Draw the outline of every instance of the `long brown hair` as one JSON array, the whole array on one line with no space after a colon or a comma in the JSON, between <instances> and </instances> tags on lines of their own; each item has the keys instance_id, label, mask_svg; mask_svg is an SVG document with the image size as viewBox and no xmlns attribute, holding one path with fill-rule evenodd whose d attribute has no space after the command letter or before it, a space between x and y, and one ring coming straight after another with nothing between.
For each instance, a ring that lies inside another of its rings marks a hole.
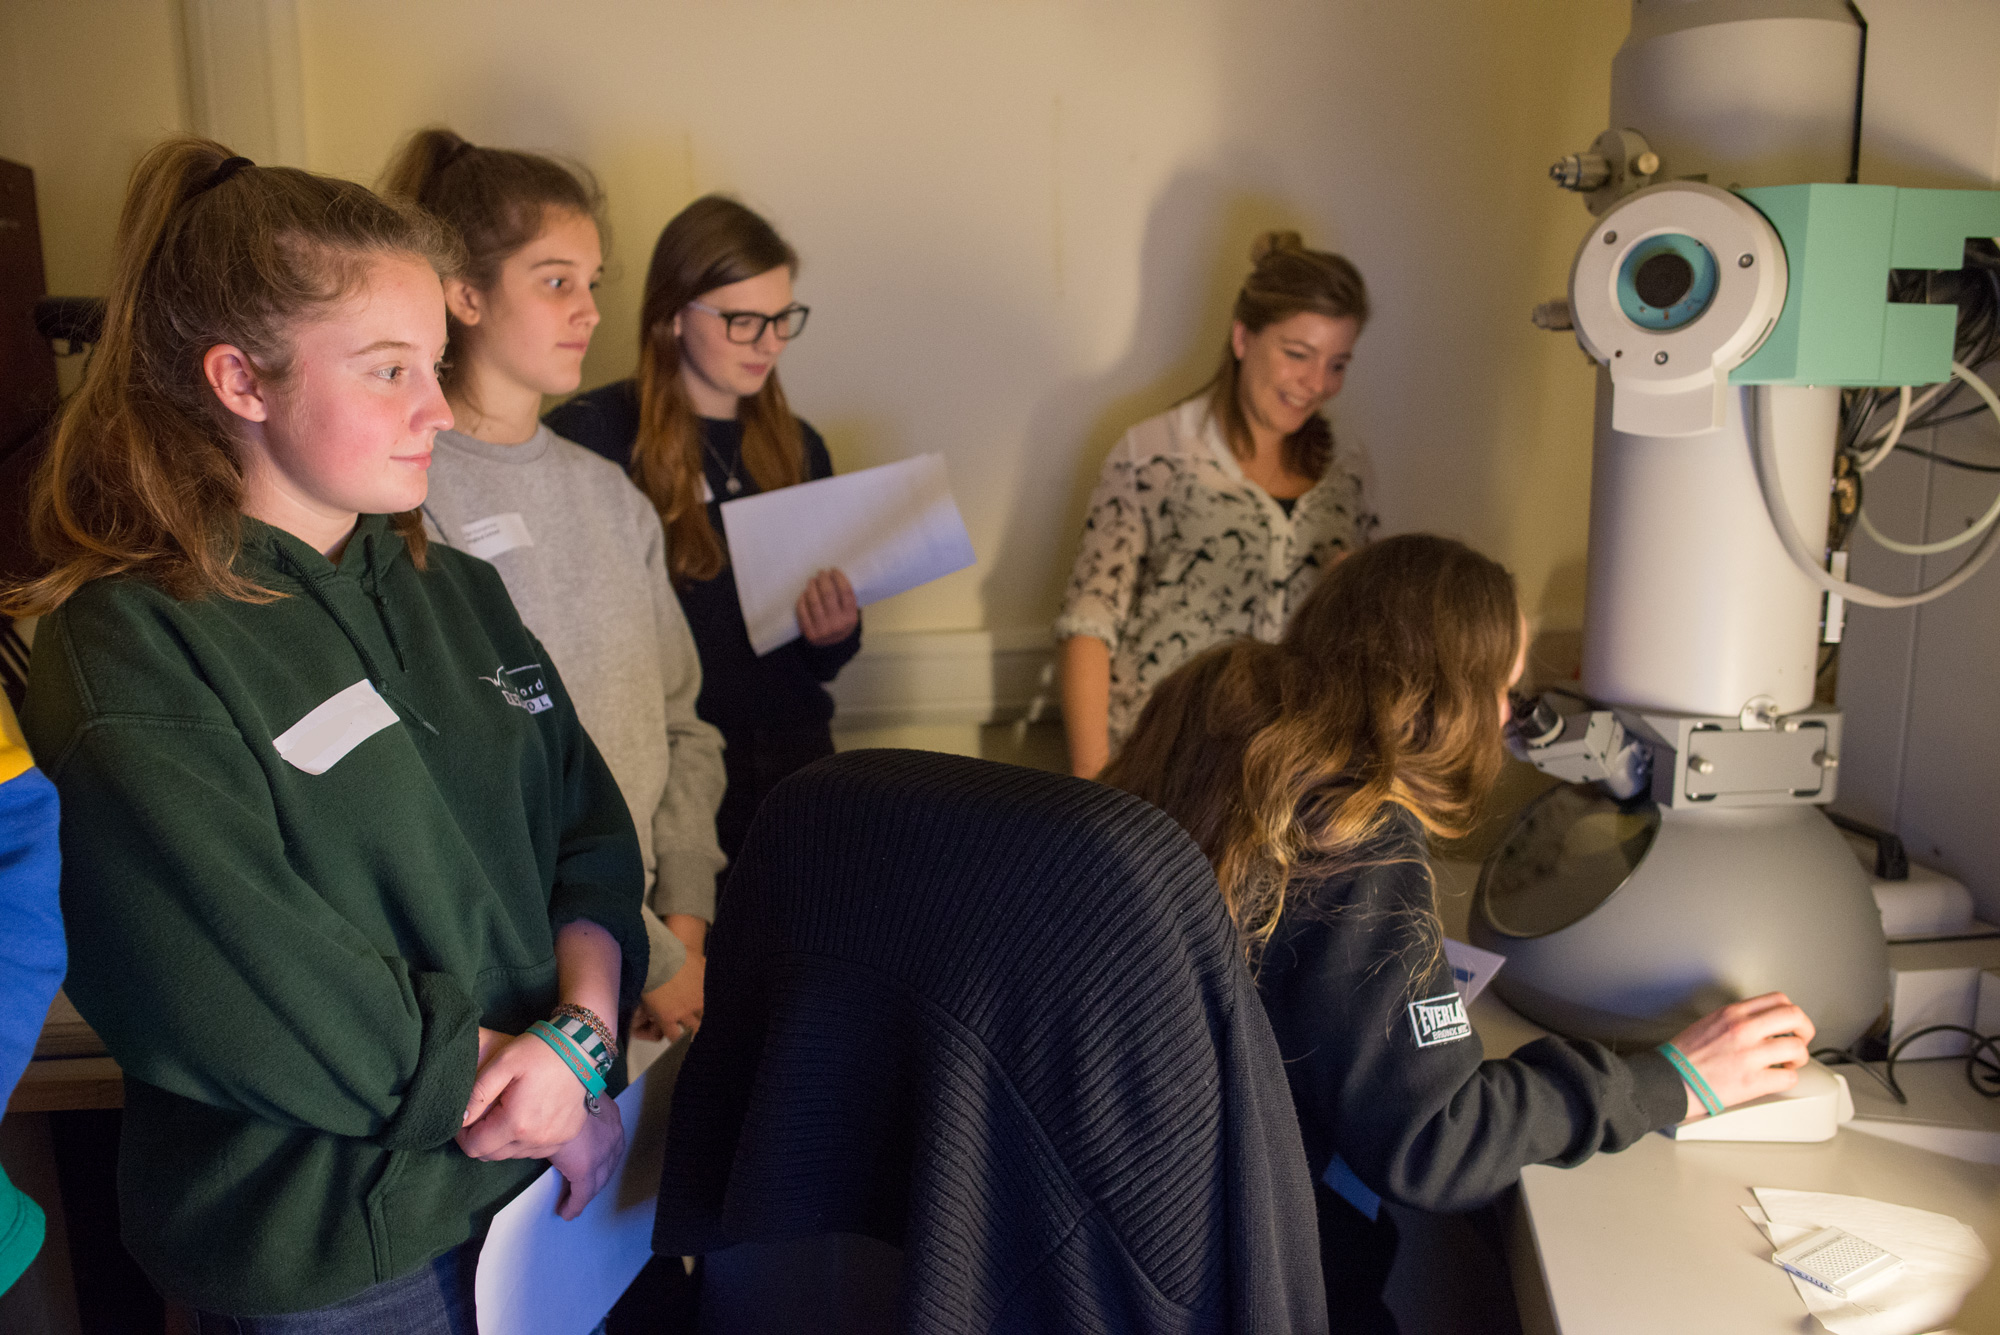
<instances>
[{"instance_id":1,"label":"long brown hair","mask_svg":"<svg viewBox=\"0 0 2000 1335\"><path fill-rule=\"evenodd\" d=\"M516 150L475 146L445 127L428 127L412 133L392 159L378 185L384 195L413 202L451 229L466 254L458 277L482 292L492 287L505 260L540 235L551 212L569 212L588 217L603 230L603 195L593 176L583 166ZM448 331L454 343L464 336L464 329L448 311ZM454 371L448 362L444 382L451 386Z\"/></svg>"},{"instance_id":2,"label":"long brown hair","mask_svg":"<svg viewBox=\"0 0 2000 1335\"><path fill-rule=\"evenodd\" d=\"M1456 541L1422 534L1387 538L1339 561L1309 595L1278 645L1240 639L1214 648L1183 666L1156 690L1104 780L1161 806L1190 832L1213 863L1226 903L1253 954L1272 936L1301 876L1322 876L1353 866L1400 806L1437 838L1467 835L1501 765L1502 741L1497 701L1521 649L1515 583L1503 567Z\"/></svg>"},{"instance_id":3,"label":"long brown hair","mask_svg":"<svg viewBox=\"0 0 2000 1335\"><path fill-rule=\"evenodd\" d=\"M1365 283L1353 263L1335 253L1308 249L1297 232L1276 231L1263 234L1252 244L1251 257L1253 268L1236 297L1231 319L1253 333L1303 312L1315 312L1335 319L1352 318L1358 328L1365 326L1370 309ZM1211 410L1235 456L1248 461L1255 449L1240 397L1239 364L1231 338L1226 336L1217 373L1205 388ZM1317 480L1324 472L1333 452L1332 432L1323 417L1315 413L1283 442L1282 461L1290 472Z\"/></svg>"},{"instance_id":4,"label":"long brown hair","mask_svg":"<svg viewBox=\"0 0 2000 1335\"><path fill-rule=\"evenodd\" d=\"M80 388L65 406L47 456L33 483L29 532L47 573L5 591L4 610L16 616L53 610L91 580L129 572L151 579L179 600L215 595L251 602L276 597L234 568L242 540L242 467L228 415L205 381L201 361L209 348L226 343L242 348L262 378L279 384L291 373L292 329L355 290L369 261L385 254L413 255L449 273L457 254L437 224L409 206L383 200L360 185L293 169L250 167L213 140L176 136L148 151L135 166L119 221L103 335ZM395 525L421 567L425 547L419 515L396 515Z\"/></svg>"},{"instance_id":5,"label":"long brown hair","mask_svg":"<svg viewBox=\"0 0 2000 1335\"><path fill-rule=\"evenodd\" d=\"M675 315L710 291L783 267L797 273L798 256L765 219L735 200L710 194L694 201L665 226L656 244L645 280L637 383L640 417L631 463L631 476L658 509L668 534L669 572L678 584L712 579L725 565L725 552L702 503L703 441L699 422L681 377L682 353L672 328ZM742 461L760 490L768 491L802 482L805 472L803 434L787 403L774 366L758 394L739 400L737 417L743 424Z\"/></svg>"}]
</instances>

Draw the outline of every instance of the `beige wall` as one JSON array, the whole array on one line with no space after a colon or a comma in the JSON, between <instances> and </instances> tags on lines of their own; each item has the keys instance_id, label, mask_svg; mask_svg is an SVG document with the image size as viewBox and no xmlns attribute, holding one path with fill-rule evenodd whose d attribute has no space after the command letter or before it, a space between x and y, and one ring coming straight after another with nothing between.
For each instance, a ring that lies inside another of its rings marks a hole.
<instances>
[{"instance_id":1,"label":"beige wall","mask_svg":"<svg viewBox=\"0 0 2000 1335\"><path fill-rule=\"evenodd\" d=\"M614 256L586 384L628 373L645 255L661 222L699 191L728 189L769 214L805 256L800 295L815 307L813 327L784 365L795 406L825 431L843 470L941 449L981 558L978 567L872 611L874 630L1033 632L1053 615L1096 466L1125 425L1193 390L1208 372L1252 234L1278 224L1351 254L1369 278L1378 308L1336 412L1338 427L1372 451L1389 528L1436 528L1470 538L1517 569L1530 604L1557 627L1580 620L1591 379L1571 340L1529 326L1528 307L1561 291L1583 211L1542 178L1548 161L1599 131L1625 6L1585 0L1523 5L1502 0L1154 0L1130 2L736 0L727 6L628 0L562 6L517 0L296 0L304 158L313 168L371 178L408 128L443 120L475 140L568 152L596 168L610 193ZM0 96L0 150L38 168L53 285L76 292L101 283L119 177L143 143L186 118L176 4L138 0L7 0L0 21L11 88Z\"/></svg>"},{"instance_id":2,"label":"beige wall","mask_svg":"<svg viewBox=\"0 0 2000 1335\"><path fill-rule=\"evenodd\" d=\"M178 13L170 0L5 0L0 5L0 155L34 168L48 289L59 294L101 294L107 281L116 214L130 167L146 146L186 124ZM81 357L58 361L65 391L72 388L80 373Z\"/></svg>"}]
</instances>

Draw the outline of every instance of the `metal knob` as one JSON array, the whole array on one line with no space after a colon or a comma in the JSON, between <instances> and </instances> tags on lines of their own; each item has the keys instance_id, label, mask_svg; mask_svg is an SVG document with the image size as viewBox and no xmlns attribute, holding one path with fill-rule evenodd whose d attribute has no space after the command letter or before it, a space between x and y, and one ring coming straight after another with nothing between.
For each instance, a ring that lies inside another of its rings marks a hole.
<instances>
[{"instance_id":1,"label":"metal knob","mask_svg":"<svg viewBox=\"0 0 2000 1335\"><path fill-rule=\"evenodd\" d=\"M1822 750L1814 754L1813 763L1824 769L1836 769L1839 764L1839 757L1824 750Z\"/></svg>"},{"instance_id":2,"label":"metal knob","mask_svg":"<svg viewBox=\"0 0 2000 1335\"><path fill-rule=\"evenodd\" d=\"M1539 329L1551 331L1572 330L1574 325L1568 298L1555 298L1537 305L1531 313L1531 322Z\"/></svg>"},{"instance_id":3,"label":"metal knob","mask_svg":"<svg viewBox=\"0 0 2000 1335\"><path fill-rule=\"evenodd\" d=\"M1604 157L1596 153L1567 154L1550 167L1549 174L1552 180L1564 189L1582 192L1594 191L1605 185L1611 177L1611 167Z\"/></svg>"},{"instance_id":4,"label":"metal knob","mask_svg":"<svg viewBox=\"0 0 2000 1335\"><path fill-rule=\"evenodd\" d=\"M1702 775L1708 775L1713 773L1715 768L1714 761L1697 756L1689 758L1688 767L1691 772Z\"/></svg>"}]
</instances>

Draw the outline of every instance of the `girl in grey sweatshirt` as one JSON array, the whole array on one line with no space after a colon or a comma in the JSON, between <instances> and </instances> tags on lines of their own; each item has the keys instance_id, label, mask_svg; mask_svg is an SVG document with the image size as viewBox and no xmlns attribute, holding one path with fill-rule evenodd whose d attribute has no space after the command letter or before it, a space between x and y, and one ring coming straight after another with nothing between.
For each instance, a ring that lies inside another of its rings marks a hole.
<instances>
[{"instance_id":1,"label":"girl in grey sweatshirt","mask_svg":"<svg viewBox=\"0 0 2000 1335\"><path fill-rule=\"evenodd\" d=\"M522 617L560 668L582 722L608 762L639 832L647 879L645 916L653 958L632 1032L671 1039L693 1030L701 1017L702 951L723 858L715 837L715 813L725 786L720 734L694 713L702 679L697 651L667 575L666 538L656 511L620 469L539 424L543 397L575 391L598 314L592 294L603 263L597 221L602 196L581 172L545 157L471 145L446 129L414 134L393 162L383 185L440 217L459 234L469 257L461 277L447 281L452 357L445 384L456 427L437 434L425 513L433 538L494 563Z\"/></svg>"}]
</instances>

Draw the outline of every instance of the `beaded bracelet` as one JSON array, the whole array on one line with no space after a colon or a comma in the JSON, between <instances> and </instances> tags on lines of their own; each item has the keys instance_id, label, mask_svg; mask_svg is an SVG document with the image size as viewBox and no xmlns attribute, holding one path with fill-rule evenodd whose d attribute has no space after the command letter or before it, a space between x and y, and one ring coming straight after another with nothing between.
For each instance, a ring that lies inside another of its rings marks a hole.
<instances>
[{"instance_id":1,"label":"beaded bracelet","mask_svg":"<svg viewBox=\"0 0 2000 1335\"><path fill-rule=\"evenodd\" d=\"M1690 1059L1672 1043L1663 1043L1657 1048L1677 1069L1685 1081L1693 1090L1706 1112L1713 1117L1725 1111L1725 1106L1696 1068Z\"/></svg>"},{"instance_id":2,"label":"beaded bracelet","mask_svg":"<svg viewBox=\"0 0 2000 1335\"><path fill-rule=\"evenodd\" d=\"M608 1074L615 1060L615 1052L607 1047L594 1028L584 1020L562 1013L560 1009L547 1022L580 1050L599 1074Z\"/></svg>"},{"instance_id":3,"label":"beaded bracelet","mask_svg":"<svg viewBox=\"0 0 2000 1335\"><path fill-rule=\"evenodd\" d=\"M606 1088L604 1074L585 1048L573 1037L549 1021L537 1020L527 1030L551 1048L585 1087L585 1106L593 1115L599 1111L598 1097ZM590 1032L587 1025L579 1025L586 1033ZM591 1034L591 1043L596 1044L595 1034Z\"/></svg>"},{"instance_id":4,"label":"beaded bracelet","mask_svg":"<svg viewBox=\"0 0 2000 1335\"><path fill-rule=\"evenodd\" d=\"M597 1013L579 1004L566 1002L558 1005L553 1012L554 1017L580 1020L587 1024L596 1035L609 1055L607 1061L616 1059L618 1048L615 1034Z\"/></svg>"}]
</instances>

